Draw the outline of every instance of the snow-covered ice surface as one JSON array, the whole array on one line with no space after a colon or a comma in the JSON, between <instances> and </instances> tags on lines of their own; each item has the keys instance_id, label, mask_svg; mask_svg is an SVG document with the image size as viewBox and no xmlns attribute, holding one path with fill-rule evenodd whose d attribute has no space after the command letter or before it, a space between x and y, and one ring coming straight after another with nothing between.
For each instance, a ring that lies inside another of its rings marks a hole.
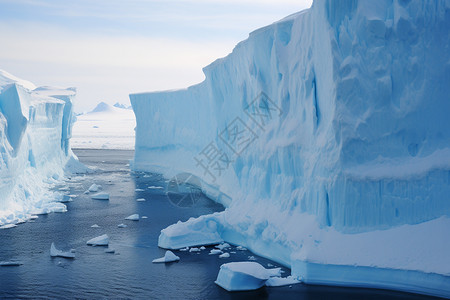
<instances>
[{"instance_id":1,"label":"snow-covered ice surface","mask_svg":"<svg viewBox=\"0 0 450 300\"><path fill-rule=\"evenodd\" d=\"M61 212L67 211L65 205L60 203L54 204L52 202L64 200L63 195L65 187L61 186L58 192L49 190L57 185L61 185L64 178L64 172L85 172L86 168L81 165L70 149L69 140L71 136L72 121L72 100L77 92L74 88L38 87L27 81L22 80L0 69L0 225L20 223L30 218L32 211L44 214L56 211Z\"/></svg>"},{"instance_id":2,"label":"snow-covered ice surface","mask_svg":"<svg viewBox=\"0 0 450 300\"><path fill-rule=\"evenodd\" d=\"M180 172L189 172L201 179L203 192L227 206L226 211L176 224L162 230L158 245L171 249L227 242L241 245L292 268L292 273L310 283L387 288L450 297L450 201L450 119L448 115L450 108L450 2L442 0L424 2L420 0L402 1L344 1L324 0L315 2L311 8L251 33L248 39L238 44L230 55L204 68L205 81L184 90L129 95L137 120L134 169L159 172L170 178Z\"/></svg>"},{"instance_id":3,"label":"snow-covered ice surface","mask_svg":"<svg viewBox=\"0 0 450 300\"><path fill-rule=\"evenodd\" d=\"M178 261L181 259L172 252L173 251L167 250L164 256L164 257L159 258L152 261L154 263L166 263Z\"/></svg>"},{"instance_id":4,"label":"snow-covered ice surface","mask_svg":"<svg viewBox=\"0 0 450 300\"><path fill-rule=\"evenodd\" d=\"M73 128L73 136L71 140L71 144L73 148L104 149L126 149L130 150L134 149L135 137L135 116L132 110L110 105L101 101L93 111L77 116Z\"/></svg>"}]
</instances>

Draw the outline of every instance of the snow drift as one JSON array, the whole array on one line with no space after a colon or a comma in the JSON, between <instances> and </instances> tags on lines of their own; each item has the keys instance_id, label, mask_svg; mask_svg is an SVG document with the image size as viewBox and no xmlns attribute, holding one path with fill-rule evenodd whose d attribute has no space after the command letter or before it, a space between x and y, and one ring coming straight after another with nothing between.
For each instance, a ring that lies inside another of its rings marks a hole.
<instances>
[{"instance_id":1,"label":"snow drift","mask_svg":"<svg viewBox=\"0 0 450 300\"><path fill-rule=\"evenodd\" d=\"M51 202L62 199L62 195L49 191L48 186L63 178L65 166L78 167L78 162L70 149L69 140L71 136L72 118L72 100L76 92L74 88L65 89L48 87L42 87L36 88L32 83L19 79L8 73L0 70L0 225L23 221L35 213L47 213L55 210L62 211L67 210L63 204L56 204Z\"/></svg>"},{"instance_id":2,"label":"snow drift","mask_svg":"<svg viewBox=\"0 0 450 300\"><path fill-rule=\"evenodd\" d=\"M205 81L184 90L129 95L137 120L134 169L157 171L169 176L188 171L202 179L204 192L228 206L225 212L177 223L161 231L159 246L171 249L217 242L221 240L244 245L253 251L291 267L292 273L308 283L382 287L450 297L450 200L450 98L450 1L359 0L349 1L316 0L311 8L251 33L248 39L238 44L231 54L204 68Z\"/></svg>"}]
</instances>

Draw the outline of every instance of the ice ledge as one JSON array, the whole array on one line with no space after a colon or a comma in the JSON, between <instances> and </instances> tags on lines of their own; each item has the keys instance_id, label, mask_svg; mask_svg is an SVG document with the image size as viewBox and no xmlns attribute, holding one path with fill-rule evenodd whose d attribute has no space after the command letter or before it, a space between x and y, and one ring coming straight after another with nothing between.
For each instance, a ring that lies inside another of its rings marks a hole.
<instances>
[{"instance_id":1,"label":"ice ledge","mask_svg":"<svg viewBox=\"0 0 450 300\"><path fill-rule=\"evenodd\" d=\"M450 297L450 276L433 273L428 273L417 271L381 268L361 266L339 265L321 264L297 260L292 262L292 274L295 276L301 276L304 283L309 284L327 285L353 287L373 288L377 288L401 291L448 298Z\"/></svg>"}]
</instances>

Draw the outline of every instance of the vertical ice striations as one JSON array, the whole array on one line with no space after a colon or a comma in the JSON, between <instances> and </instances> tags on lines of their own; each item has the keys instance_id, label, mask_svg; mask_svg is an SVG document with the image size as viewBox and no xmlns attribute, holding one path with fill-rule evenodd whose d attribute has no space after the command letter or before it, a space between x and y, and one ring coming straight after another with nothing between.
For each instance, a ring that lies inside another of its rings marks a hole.
<instances>
[{"instance_id":1,"label":"vertical ice striations","mask_svg":"<svg viewBox=\"0 0 450 300\"><path fill-rule=\"evenodd\" d=\"M294 274L303 276L306 282L386 287L438 295L450 296L450 243L446 237L450 232L450 119L447 115L450 111L450 1L404 1L380 0L338 1L315 1L312 8L255 31L226 57L204 68L205 81L186 90L130 95L137 121L134 169L161 171L169 176L179 172L190 172L202 178L209 194L213 195L213 186L233 199L225 212L173 225L162 231L158 245L168 248L196 245L190 236L199 236L199 227L207 235L247 246L257 253L270 257L292 267ZM197 160L216 148L233 159L228 167L218 171L212 164L207 171ZM230 129L239 122L253 140L242 152L230 146ZM257 111L265 111L265 117L255 114L254 103L259 103ZM267 96L270 101L260 102ZM260 103L272 105L265 108Z\"/></svg>"},{"instance_id":2,"label":"vertical ice striations","mask_svg":"<svg viewBox=\"0 0 450 300\"><path fill-rule=\"evenodd\" d=\"M38 88L28 82L19 79L3 71L0 71L0 196L0 225L7 223L12 223L25 220L32 213L46 211L52 211L48 203L57 199L59 194L50 192L46 188L49 182L62 178L65 165L72 156L68 142L70 135L72 112L71 101L75 94L75 90L44 87Z\"/></svg>"}]
</instances>

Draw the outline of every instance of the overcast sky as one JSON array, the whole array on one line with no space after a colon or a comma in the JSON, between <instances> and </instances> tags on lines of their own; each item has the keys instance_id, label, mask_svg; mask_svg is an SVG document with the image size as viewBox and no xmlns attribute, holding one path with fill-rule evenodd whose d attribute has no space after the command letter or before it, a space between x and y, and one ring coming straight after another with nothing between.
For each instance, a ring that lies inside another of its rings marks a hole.
<instances>
[{"instance_id":1,"label":"overcast sky","mask_svg":"<svg viewBox=\"0 0 450 300\"><path fill-rule=\"evenodd\" d=\"M78 112L91 110L98 102L104 101L112 104L116 102L129 104L128 93L181 88L200 82L204 79L202 68L218 58L227 55L239 41L247 38L249 32L278 20L288 15L310 7L312 0L73 0L0 0L0 68L37 85L54 85L66 87L76 86L78 91L74 109Z\"/></svg>"}]
</instances>

